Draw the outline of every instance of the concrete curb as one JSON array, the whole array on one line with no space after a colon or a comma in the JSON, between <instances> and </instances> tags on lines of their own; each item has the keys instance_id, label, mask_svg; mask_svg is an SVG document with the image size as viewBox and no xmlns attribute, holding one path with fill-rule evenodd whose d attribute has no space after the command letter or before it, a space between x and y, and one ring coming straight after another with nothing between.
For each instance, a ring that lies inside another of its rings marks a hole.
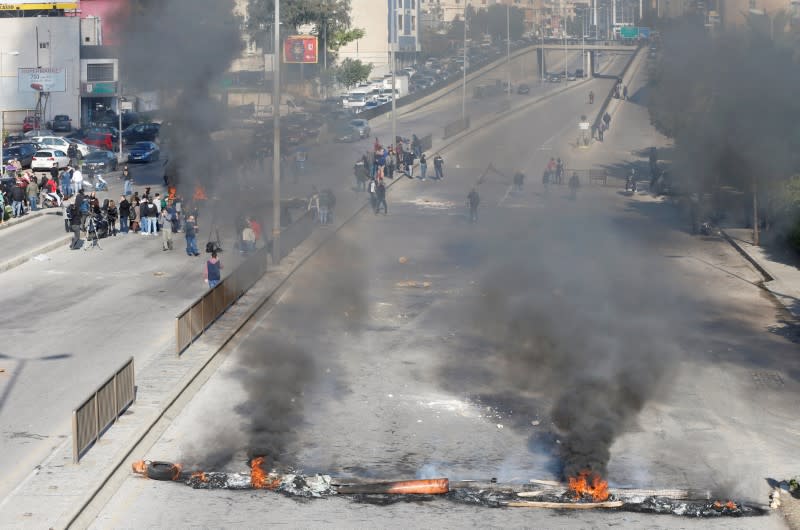
<instances>
[{"instance_id":1,"label":"concrete curb","mask_svg":"<svg viewBox=\"0 0 800 530\"><path fill-rule=\"evenodd\" d=\"M41 209L34 212L30 212L20 218L13 218L3 222L0 226L0 230L6 229L43 216L46 215L62 215L61 208L51 208L47 209Z\"/></svg>"},{"instance_id":2,"label":"concrete curb","mask_svg":"<svg viewBox=\"0 0 800 530\"><path fill-rule=\"evenodd\" d=\"M29 261L39 254L44 254L63 246L71 241L72 235L68 236L65 236L57 240L55 240L32 251L31 251L7 261L0 263L0 272L5 272Z\"/></svg>"},{"instance_id":3,"label":"concrete curb","mask_svg":"<svg viewBox=\"0 0 800 530\"><path fill-rule=\"evenodd\" d=\"M720 232L729 244L731 244L737 251L740 254L750 263L755 267L764 279L764 282L770 282L775 280L775 277L771 274L756 260L733 238L724 230L720 228Z\"/></svg>"}]
</instances>

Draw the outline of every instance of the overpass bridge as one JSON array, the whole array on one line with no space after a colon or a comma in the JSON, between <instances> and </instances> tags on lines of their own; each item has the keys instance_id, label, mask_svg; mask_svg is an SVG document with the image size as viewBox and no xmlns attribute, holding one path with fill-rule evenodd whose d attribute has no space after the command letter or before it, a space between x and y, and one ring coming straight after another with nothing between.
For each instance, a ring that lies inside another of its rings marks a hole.
<instances>
[{"instance_id":1,"label":"overpass bridge","mask_svg":"<svg viewBox=\"0 0 800 530\"><path fill-rule=\"evenodd\" d=\"M545 45L537 44L533 46L537 49L543 49L546 51L555 50L559 50L563 52L565 48L569 51L601 51L624 52L634 52L638 49L636 44L631 45L617 44L619 43L609 44L589 44L583 45L579 43L577 44L567 44L566 48L563 44L548 43L543 44Z\"/></svg>"}]
</instances>

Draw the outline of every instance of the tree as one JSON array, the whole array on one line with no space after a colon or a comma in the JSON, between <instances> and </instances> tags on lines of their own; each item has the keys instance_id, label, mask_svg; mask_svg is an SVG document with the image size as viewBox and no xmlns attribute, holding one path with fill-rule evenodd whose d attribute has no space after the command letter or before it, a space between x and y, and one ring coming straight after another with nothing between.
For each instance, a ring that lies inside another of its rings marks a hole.
<instances>
[{"instance_id":1,"label":"tree","mask_svg":"<svg viewBox=\"0 0 800 530\"><path fill-rule=\"evenodd\" d=\"M322 39L327 34L327 43L321 41L321 49L336 51L343 45L352 40L359 38L357 31L350 28L350 0L293 0L289 2L281 2L281 21L284 26L284 33L288 27L290 32L295 32L300 25L313 24L315 28L313 33ZM251 39L255 42L265 42L273 27L274 9L274 0L248 0L246 29Z\"/></svg>"},{"instance_id":2,"label":"tree","mask_svg":"<svg viewBox=\"0 0 800 530\"><path fill-rule=\"evenodd\" d=\"M356 59L346 58L335 70L335 76L338 82L344 85L349 89L351 87L367 80L372 70L372 64L365 64Z\"/></svg>"},{"instance_id":3,"label":"tree","mask_svg":"<svg viewBox=\"0 0 800 530\"><path fill-rule=\"evenodd\" d=\"M509 32L511 40L517 40L521 37L525 30L524 13L518 8L514 6L510 7L498 4L493 4L486 10L480 9L486 13L486 28L484 32L489 34L494 42L504 42Z\"/></svg>"}]
</instances>

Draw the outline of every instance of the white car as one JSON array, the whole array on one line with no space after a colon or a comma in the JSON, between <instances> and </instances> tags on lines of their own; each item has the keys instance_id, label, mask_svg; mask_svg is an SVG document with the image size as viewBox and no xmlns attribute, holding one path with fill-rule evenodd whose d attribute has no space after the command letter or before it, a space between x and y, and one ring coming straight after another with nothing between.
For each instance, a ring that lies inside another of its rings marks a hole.
<instances>
[{"instance_id":1,"label":"white car","mask_svg":"<svg viewBox=\"0 0 800 530\"><path fill-rule=\"evenodd\" d=\"M56 149L49 150L40 150L35 153L32 159L31 168L34 171L49 171L55 164L60 169L68 166L70 161L66 153L66 152Z\"/></svg>"},{"instance_id":2,"label":"white car","mask_svg":"<svg viewBox=\"0 0 800 530\"><path fill-rule=\"evenodd\" d=\"M62 137L54 136L39 136L31 138L42 147L50 149L57 149L67 153L70 144L70 140ZM87 144L75 142L81 157L87 156L90 151L89 147Z\"/></svg>"}]
</instances>

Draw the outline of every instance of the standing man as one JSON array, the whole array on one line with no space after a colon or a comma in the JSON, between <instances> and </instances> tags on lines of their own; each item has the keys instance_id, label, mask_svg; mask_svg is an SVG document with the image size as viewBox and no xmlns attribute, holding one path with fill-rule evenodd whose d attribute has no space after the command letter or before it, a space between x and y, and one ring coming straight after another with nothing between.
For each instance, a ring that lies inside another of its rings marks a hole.
<instances>
[{"instance_id":1,"label":"standing man","mask_svg":"<svg viewBox=\"0 0 800 530\"><path fill-rule=\"evenodd\" d=\"M37 210L37 202L39 195L40 191L35 175L31 180L27 186L27 190L28 199L30 207L30 211L32 212Z\"/></svg>"},{"instance_id":2,"label":"standing man","mask_svg":"<svg viewBox=\"0 0 800 530\"><path fill-rule=\"evenodd\" d=\"M82 172L78 169L70 167L72 188L75 193L79 193L83 188L83 181Z\"/></svg>"},{"instance_id":3,"label":"standing man","mask_svg":"<svg viewBox=\"0 0 800 530\"><path fill-rule=\"evenodd\" d=\"M199 256L196 242L197 226L194 215L190 215L187 220L184 227L186 243L186 253L190 256Z\"/></svg>"},{"instance_id":4,"label":"standing man","mask_svg":"<svg viewBox=\"0 0 800 530\"><path fill-rule=\"evenodd\" d=\"M71 142L67 150L67 155L69 159L69 165L74 167L78 167L78 153L77 144Z\"/></svg>"},{"instance_id":5,"label":"standing man","mask_svg":"<svg viewBox=\"0 0 800 530\"><path fill-rule=\"evenodd\" d=\"M140 221L140 235L146 235L150 233L149 226L148 203L147 196L141 198L139 213Z\"/></svg>"},{"instance_id":6,"label":"standing man","mask_svg":"<svg viewBox=\"0 0 800 530\"><path fill-rule=\"evenodd\" d=\"M75 250L79 248L80 244L81 220L81 215L76 204L74 203L68 206L66 210L70 229L72 233L72 239L70 247L71 250Z\"/></svg>"},{"instance_id":7,"label":"standing man","mask_svg":"<svg viewBox=\"0 0 800 530\"><path fill-rule=\"evenodd\" d=\"M161 211L160 220L161 220L162 250L164 251L173 250L173 233L172 229L173 219L173 215L166 208Z\"/></svg>"},{"instance_id":8,"label":"standing man","mask_svg":"<svg viewBox=\"0 0 800 530\"><path fill-rule=\"evenodd\" d=\"M424 181L426 180L427 170L427 159L425 153L421 153L419 160L420 170L420 178L423 182Z\"/></svg>"},{"instance_id":9,"label":"standing man","mask_svg":"<svg viewBox=\"0 0 800 530\"><path fill-rule=\"evenodd\" d=\"M384 215L388 214L388 208L386 200L386 188L383 179L380 179L377 184L375 192L376 200L375 214L377 215L382 205L384 210Z\"/></svg>"},{"instance_id":10,"label":"standing man","mask_svg":"<svg viewBox=\"0 0 800 530\"><path fill-rule=\"evenodd\" d=\"M414 154L410 151L405 151L404 156L405 174L409 179L413 179L414 159Z\"/></svg>"},{"instance_id":11,"label":"standing man","mask_svg":"<svg viewBox=\"0 0 800 530\"><path fill-rule=\"evenodd\" d=\"M83 190L80 190L75 197L74 204L78 213L80 217L80 226L81 230L86 231L86 222L89 216L91 210L90 205L89 198L84 195Z\"/></svg>"},{"instance_id":12,"label":"standing man","mask_svg":"<svg viewBox=\"0 0 800 530\"><path fill-rule=\"evenodd\" d=\"M376 196L377 188L377 184L376 180L373 176L369 181L368 185L368 189L370 200L370 204L373 210L377 214L377 194Z\"/></svg>"},{"instance_id":13,"label":"standing man","mask_svg":"<svg viewBox=\"0 0 800 530\"><path fill-rule=\"evenodd\" d=\"M212 289L218 285L221 279L221 271L223 267L220 260L217 257L217 252L213 251L211 254L211 258L206 262L206 266L204 272L204 277L210 289Z\"/></svg>"},{"instance_id":14,"label":"standing man","mask_svg":"<svg viewBox=\"0 0 800 530\"><path fill-rule=\"evenodd\" d=\"M62 194L64 199L68 199L72 196L73 192L71 185L71 175L70 168L68 167L60 174L61 180L61 188Z\"/></svg>"},{"instance_id":15,"label":"standing man","mask_svg":"<svg viewBox=\"0 0 800 530\"><path fill-rule=\"evenodd\" d=\"M19 184L20 183L15 183L11 191L11 197L12 201L13 213L14 217L21 217L24 213L24 203L25 199L26 189Z\"/></svg>"},{"instance_id":16,"label":"standing man","mask_svg":"<svg viewBox=\"0 0 800 530\"><path fill-rule=\"evenodd\" d=\"M605 112L603 116L603 121L605 125L605 130L609 130L610 126L611 117L609 113Z\"/></svg>"},{"instance_id":17,"label":"standing man","mask_svg":"<svg viewBox=\"0 0 800 530\"><path fill-rule=\"evenodd\" d=\"M120 197L120 201L118 207L119 214L120 218L120 233L128 233L129 229L129 218L131 210L131 204L124 195Z\"/></svg>"},{"instance_id":18,"label":"standing man","mask_svg":"<svg viewBox=\"0 0 800 530\"><path fill-rule=\"evenodd\" d=\"M515 191L520 192L522 191L525 177L521 170L517 170L513 177L513 186Z\"/></svg>"},{"instance_id":19,"label":"standing man","mask_svg":"<svg viewBox=\"0 0 800 530\"><path fill-rule=\"evenodd\" d=\"M470 212L470 223L476 223L478 219L478 207L480 200L479 195L476 188L473 187L468 195L467 200Z\"/></svg>"},{"instance_id":20,"label":"standing man","mask_svg":"<svg viewBox=\"0 0 800 530\"><path fill-rule=\"evenodd\" d=\"M438 152L434 158L434 164L435 176L436 180L443 180L443 166L444 162L443 159Z\"/></svg>"},{"instance_id":21,"label":"standing man","mask_svg":"<svg viewBox=\"0 0 800 530\"><path fill-rule=\"evenodd\" d=\"M154 199L147 202L147 206L146 208L150 233L152 235L157 235L158 227L158 207L156 206L155 199Z\"/></svg>"},{"instance_id":22,"label":"standing man","mask_svg":"<svg viewBox=\"0 0 800 530\"><path fill-rule=\"evenodd\" d=\"M133 191L133 177L129 170L127 164L123 167L122 176L124 186L123 195L128 196L132 195Z\"/></svg>"}]
</instances>

